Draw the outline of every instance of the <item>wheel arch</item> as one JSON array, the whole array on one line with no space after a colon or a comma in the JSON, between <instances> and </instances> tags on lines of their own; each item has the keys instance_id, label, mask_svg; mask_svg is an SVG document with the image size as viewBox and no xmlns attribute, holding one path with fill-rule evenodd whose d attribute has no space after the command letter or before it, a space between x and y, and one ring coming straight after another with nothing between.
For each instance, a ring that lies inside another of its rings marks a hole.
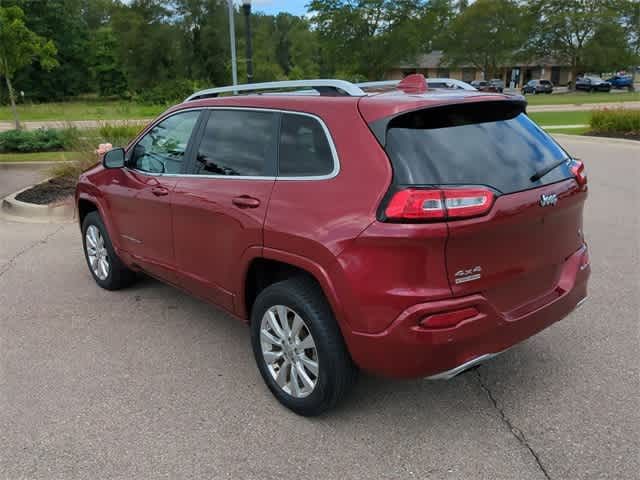
<instances>
[{"instance_id":1,"label":"wheel arch","mask_svg":"<svg viewBox=\"0 0 640 480\"><path fill-rule=\"evenodd\" d=\"M262 248L262 255L255 255L245 259L243 272L238 290L238 301L236 307L238 315L249 322L251 312L251 308L261 290L272 284L298 275L312 279L319 287L330 305L338 323L342 327L342 310L336 291L328 273L322 266L310 259L291 253L269 248Z\"/></svg>"},{"instance_id":2,"label":"wheel arch","mask_svg":"<svg viewBox=\"0 0 640 480\"><path fill-rule=\"evenodd\" d=\"M103 199L92 191L80 185L79 186L76 196L76 206L78 213L78 219L80 228L82 228L82 224L87 214L93 211L97 211L101 218L106 228L114 248L119 255L121 250L118 237L115 233L111 220L107 214L107 210L103 204Z\"/></svg>"}]
</instances>

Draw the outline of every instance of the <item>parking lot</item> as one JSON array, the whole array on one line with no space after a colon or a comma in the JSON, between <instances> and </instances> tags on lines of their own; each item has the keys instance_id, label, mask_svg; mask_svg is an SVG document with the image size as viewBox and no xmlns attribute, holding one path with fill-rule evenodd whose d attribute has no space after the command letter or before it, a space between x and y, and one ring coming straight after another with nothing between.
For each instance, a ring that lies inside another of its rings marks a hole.
<instances>
[{"instance_id":1,"label":"parking lot","mask_svg":"<svg viewBox=\"0 0 640 480\"><path fill-rule=\"evenodd\" d=\"M564 137L560 143L587 164L590 186L584 229L591 249L592 271L589 301L563 321L479 368L447 382L393 381L363 375L350 398L335 411L314 420L298 417L281 407L262 384L250 350L248 329L217 309L148 278L127 290L109 293L96 287L85 265L77 224L45 225L0 222L0 479L172 478L445 479L634 479L640 470L640 143Z\"/></svg>"}]
</instances>

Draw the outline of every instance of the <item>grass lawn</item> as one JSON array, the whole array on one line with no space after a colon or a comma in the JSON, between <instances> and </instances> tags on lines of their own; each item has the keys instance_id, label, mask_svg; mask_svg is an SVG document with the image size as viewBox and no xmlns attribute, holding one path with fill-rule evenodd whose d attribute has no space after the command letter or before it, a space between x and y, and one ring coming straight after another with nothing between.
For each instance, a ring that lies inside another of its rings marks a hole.
<instances>
[{"instance_id":1,"label":"grass lawn","mask_svg":"<svg viewBox=\"0 0 640 480\"><path fill-rule=\"evenodd\" d=\"M532 112L527 115L541 126L566 125L588 125L591 114L591 111L571 111L567 112Z\"/></svg>"},{"instance_id":2,"label":"grass lawn","mask_svg":"<svg viewBox=\"0 0 640 480\"><path fill-rule=\"evenodd\" d=\"M0 154L0 163L13 162L24 162L47 161L53 161L76 160L79 154L72 152L36 152L34 153L6 153Z\"/></svg>"},{"instance_id":3,"label":"grass lawn","mask_svg":"<svg viewBox=\"0 0 640 480\"><path fill-rule=\"evenodd\" d=\"M40 121L55 120L59 121L90 120L116 120L153 118L167 108L161 105L143 105L128 101L96 101L78 101L57 103L35 104L20 104L18 108L20 119L24 121ZM527 99L530 105L571 104L583 104L609 102L640 101L640 92L610 93L597 93L576 92L572 93L548 95L528 95ZM0 121L13 121L10 106L3 105L0 108Z\"/></svg>"},{"instance_id":4,"label":"grass lawn","mask_svg":"<svg viewBox=\"0 0 640 480\"><path fill-rule=\"evenodd\" d=\"M635 101L640 101L640 92L607 93L571 92L573 93L545 95L527 95L526 98L529 105L539 105L578 104L601 103Z\"/></svg>"},{"instance_id":5,"label":"grass lawn","mask_svg":"<svg viewBox=\"0 0 640 480\"><path fill-rule=\"evenodd\" d=\"M18 113L21 121L45 121L49 120L64 121L87 120L116 120L152 118L167 109L163 105L143 105L128 101L94 101L90 102L76 102L33 104L18 104ZM3 105L0 108L0 121L13 121L12 113L9 106Z\"/></svg>"}]
</instances>

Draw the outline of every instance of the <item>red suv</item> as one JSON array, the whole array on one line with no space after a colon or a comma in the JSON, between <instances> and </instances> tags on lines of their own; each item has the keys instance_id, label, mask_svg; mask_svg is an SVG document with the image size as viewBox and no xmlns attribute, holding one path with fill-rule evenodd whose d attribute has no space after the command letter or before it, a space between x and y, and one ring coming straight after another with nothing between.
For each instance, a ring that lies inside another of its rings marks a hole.
<instances>
[{"instance_id":1,"label":"red suv","mask_svg":"<svg viewBox=\"0 0 640 480\"><path fill-rule=\"evenodd\" d=\"M349 391L358 369L393 377L450 378L524 340L566 316L586 298L590 268L582 221L587 189L584 167L527 117L522 98L468 91L428 90L423 77L416 75L369 93L355 84L334 80L282 82L199 91L152 122L126 149L114 149L104 156L103 163L81 174L76 195L85 253L91 274L101 287L111 290L128 286L141 271L221 307L250 325L252 346L260 373L277 400L301 415L315 415L335 405ZM256 94L220 96L254 90Z\"/></svg>"}]
</instances>

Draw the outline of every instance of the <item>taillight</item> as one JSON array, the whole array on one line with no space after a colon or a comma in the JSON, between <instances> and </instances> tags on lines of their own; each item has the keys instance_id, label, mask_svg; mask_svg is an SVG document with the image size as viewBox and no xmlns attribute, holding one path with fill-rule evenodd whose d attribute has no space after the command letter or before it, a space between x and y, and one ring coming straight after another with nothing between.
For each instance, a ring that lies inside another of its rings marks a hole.
<instances>
[{"instance_id":1,"label":"taillight","mask_svg":"<svg viewBox=\"0 0 640 480\"><path fill-rule=\"evenodd\" d=\"M385 210L385 214L388 219L399 220L436 220L449 218L454 219L469 218L485 214L490 210L494 199L493 193L485 189L420 189L408 188L397 192L390 200Z\"/></svg>"},{"instance_id":2,"label":"taillight","mask_svg":"<svg viewBox=\"0 0 640 480\"><path fill-rule=\"evenodd\" d=\"M585 171L585 167L583 162L578 160L573 160L570 167L571 171L574 176L576 181L581 188L585 190L587 183L587 176Z\"/></svg>"}]
</instances>

